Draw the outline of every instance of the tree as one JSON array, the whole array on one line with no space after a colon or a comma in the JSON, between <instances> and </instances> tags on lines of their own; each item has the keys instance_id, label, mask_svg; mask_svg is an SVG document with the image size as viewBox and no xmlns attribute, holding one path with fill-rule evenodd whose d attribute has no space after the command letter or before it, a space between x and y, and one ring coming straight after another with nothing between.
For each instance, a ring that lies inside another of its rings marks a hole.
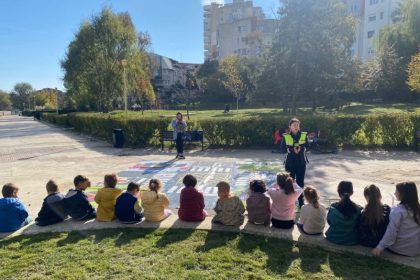
<instances>
[{"instance_id":1,"label":"tree","mask_svg":"<svg viewBox=\"0 0 420 280\"><path fill-rule=\"evenodd\" d=\"M30 107L30 96L33 92L34 90L32 86L28 83L22 82L16 84L12 92L13 96L11 96L12 102L14 107L19 109L22 110L29 109Z\"/></svg>"},{"instance_id":2,"label":"tree","mask_svg":"<svg viewBox=\"0 0 420 280\"><path fill-rule=\"evenodd\" d=\"M412 58L408 66L408 79L407 83L411 91L415 92L420 93L420 52L415 55Z\"/></svg>"},{"instance_id":3,"label":"tree","mask_svg":"<svg viewBox=\"0 0 420 280\"><path fill-rule=\"evenodd\" d=\"M398 56L396 51L392 47L385 45L380 51L377 57L372 60L369 64L370 69L366 67L368 71L365 72L366 84L369 88L374 90L379 97L388 100L400 100L404 96L404 92L405 82L404 77L406 76L405 71L405 67L401 57Z\"/></svg>"},{"instance_id":4,"label":"tree","mask_svg":"<svg viewBox=\"0 0 420 280\"><path fill-rule=\"evenodd\" d=\"M398 7L393 16L394 22L395 23L381 30L379 37L377 48L379 54L380 64L380 73L383 73L382 77L386 77L389 81L380 80L377 84L382 85L389 84L392 88L381 86L377 88L377 94L385 99L389 99L394 101L399 100L408 100L411 96L408 81L409 79L407 69L411 59L418 51L420 44L420 0L404 0ZM392 67L392 69L386 69L382 67Z\"/></svg>"},{"instance_id":5,"label":"tree","mask_svg":"<svg viewBox=\"0 0 420 280\"><path fill-rule=\"evenodd\" d=\"M237 111L239 108L239 100L244 96L245 90L245 85L243 81L242 81L240 65L240 60L236 55L232 55L227 57L221 61L219 70L221 74L221 80L225 87L229 90L236 100L236 105Z\"/></svg>"},{"instance_id":6,"label":"tree","mask_svg":"<svg viewBox=\"0 0 420 280\"><path fill-rule=\"evenodd\" d=\"M9 94L1 90L0 91L0 110L9 110L12 104Z\"/></svg>"},{"instance_id":7,"label":"tree","mask_svg":"<svg viewBox=\"0 0 420 280\"><path fill-rule=\"evenodd\" d=\"M219 71L219 62L216 60L208 60L203 63L197 71L196 75L199 86L202 92L200 99L201 102L206 104L215 103L219 104L229 102L231 101L231 94L224 85L220 78L221 74Z\"/></svg>"},{"instance_id":8,"label":"tree","mask_svg":"<svg viewBox=\"0 0 420 280\"><path fill-rule=\"evenodd\" d=\"M31 96L31 100L34 100L36 106L40 106L45 107L49 109L55 109L57 106L57 94L59 94L57 90L55 89L49 88L45 88L40 90L34 91L32 95Z\"/></svg>"},{"instance_id":9,"label":"tree","mask_svg":"<svg viewBox=\"0 0 420 280\"><path fill-rule=\"evenodd\" d=\"M299 99L304 99L311 102L314 109L321 94L336 94L342 90L348 76L347 72L353 68L353 61L351 55L351 46L354 40L355 22L351 16L346 16L346 8L340 0L283 0L279 13L279 27L269 54L265 60L265 65L257 87L262 90L262 96L267 95L282 101L286 111L290 106L292 113L296 113Z\"/></svg>"},{"instance_id":10,"label":"tree","mask_svg":"<svg viewBox=\"0 0 420 280\"><path fill-rule=\"evenodd\" d=\"M154 100L154 93L150 81L149 61L147 56L140 48L146 48L150 41L136 32L131 19L128 13L115 14L108 8L104 8L100 15L95 16L89 21L82 23L74 39L69 46L65 57L61 64L64 71L64 84L70 99L79 108L102 110L110 110L114 101L119 97L123 98L125 91L139 97L147 95L150 100Z\"/></svg>"}]
</instances>

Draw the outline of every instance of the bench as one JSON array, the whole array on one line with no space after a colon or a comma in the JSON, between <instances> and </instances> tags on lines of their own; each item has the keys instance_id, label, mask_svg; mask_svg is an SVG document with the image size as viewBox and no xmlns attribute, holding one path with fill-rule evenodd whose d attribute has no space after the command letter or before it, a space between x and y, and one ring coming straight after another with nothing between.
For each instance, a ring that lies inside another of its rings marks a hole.
<instances>
[{"instance_id":1,"label":"bench","mask_svg":"<svg viewBox=\"0 0 420 280\"><path fill-rule=\"evenodd\" d=\"M186 131L183 136L183 140L187 142L201 142L202 150L203 152L204 148L204 132L202 131ZM164 148L164 143L165 141L176 142L173 138L173 131L161 131L159 140L161 143L161 149L163 152Z\"/></svg>"},{"instance_id":2,"label":"bench","mask_svg":"<svg viewBox=\"0 0 420 280\"><path fill-rule=\"evenodd\" d=\"M420 129L418 130L417 130L415 134L414 143L415 151L418 152L419 150L419 148L418 148L420 145Z\"/></svg>"},{"instance_id":3,"label":"bench","mask_svg":"<svg viewBox=\"0 0 420 280\"><path fill-rule=\"evenodd\" d=\"M308 139L311 152L312 151L318 153L337 153L337 147L328 139L328 135L324 133L322 135L320 130L317 130L317 132L312 132L308 133Z\"/></svg>"}]
</instances>

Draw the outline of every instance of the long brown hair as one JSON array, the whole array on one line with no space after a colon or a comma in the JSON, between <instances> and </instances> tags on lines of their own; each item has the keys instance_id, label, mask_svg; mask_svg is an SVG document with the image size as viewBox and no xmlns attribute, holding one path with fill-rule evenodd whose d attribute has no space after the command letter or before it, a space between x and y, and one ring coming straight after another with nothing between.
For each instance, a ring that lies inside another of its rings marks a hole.
<instances>
[{"instance_id":1,"label":"long brown hair","mask_svg":"<svg viewBox=\"0 0 420 280\"><path fill-rule=\"evenodd\" d=\"M277 176L277 183L280 188L280 189L284 190L285 194L288 195L294 192L293 181L294 180L290 177L289 173L278 173Z\"/></svg>"},{"instance_id":2,"label":"long brown hair","mask_svg":"<svg viewBox=\"0 0 420 280\"><path fill-rule=\"evenodd\" d=\"M307 185L306 185L303 192L305 198L308 202L314 206L314 208L319 208L319 195L316 189L311 186Z\"/></svg>"},{"instance_id":3,"label":"long brown hair","mask_svg":"<svg viewBox=\"0 0 420 280\"><path fill-rule=\"evenodd\" d=\"M401 201L401 204L404 205L407 210L411 210L413 213L413 217L416 223L420 225L420 206L419 201L416 184L413 182L404 182L396 185L396 188L399 193Z\"/></svg>"},{"instance_id":4,"label":"long brown hair","mask_svg":"<svg viewBox=\"0 0 420 280\"><path fill-rule=\"evenodd\" d=\"M159 190L162 188L162 184L160 180L158 179L151 179L149 182L149 188L150 190L155 192L156 194L156 198L160 197L158 195Z\"/></svg>"},{"instance_id":5,"label":"long brown hair","mask_svg":"<svg viewBox=\"0 0 420 280\"><path fill-rule=\"evenodd\" d=\"M364 213L365 217L367 223L371 225L377 225L381 223L384 219L384 212L383 205L381 202L381 198L382 198L380 190L378 187L372 184L372 185L368 186L364 188L364 195L367 199L368 201L365 207Z\"/></svg>"}]
</instances>

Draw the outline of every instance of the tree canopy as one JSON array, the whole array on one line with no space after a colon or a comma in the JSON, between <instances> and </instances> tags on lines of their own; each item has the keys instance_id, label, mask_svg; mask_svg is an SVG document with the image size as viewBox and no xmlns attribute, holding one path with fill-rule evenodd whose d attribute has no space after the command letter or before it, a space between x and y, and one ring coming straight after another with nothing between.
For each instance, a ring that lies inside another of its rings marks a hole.
<instances>
[{"instance_id":1,"label":"tree canopy","mask_svg":"<svg viewBox=\"0 0 420 280\"><path fill-rule=\"evenodd\" d=\"M70 99L75 106L98 110L110 110L118 97L123 98L125 89L131 95L146 98L153 102L155 98L154 92L150 80L149 59L144 51L150 42L150 35L137 33L128 13L115 14L108 8L104 8L99 15L93 16L91 20L82 23L74 39L69 45L66 55L61 64L64 71L64 84ZM126 89L124 83L126 80Z\"/></svg>"}]
</instances>

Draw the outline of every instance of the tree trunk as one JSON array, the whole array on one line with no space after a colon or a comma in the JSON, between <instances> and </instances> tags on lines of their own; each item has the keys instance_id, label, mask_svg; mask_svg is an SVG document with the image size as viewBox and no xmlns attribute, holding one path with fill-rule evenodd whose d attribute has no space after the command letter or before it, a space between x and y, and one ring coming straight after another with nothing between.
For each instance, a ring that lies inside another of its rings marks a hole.
<instances>
[{"instance_id":1,"label":"tree trunk","mask_svg":"<svg viewBox=\"0 0 420 280\"><path fill-rule=\"evenodd\" d=\"M236 101L237 105L236 103L237 107L236 110L237 108L237 113L239 109L239 96L237 96L237 101L236 99L237 103Z\"/></svg>"}]
</instances>

